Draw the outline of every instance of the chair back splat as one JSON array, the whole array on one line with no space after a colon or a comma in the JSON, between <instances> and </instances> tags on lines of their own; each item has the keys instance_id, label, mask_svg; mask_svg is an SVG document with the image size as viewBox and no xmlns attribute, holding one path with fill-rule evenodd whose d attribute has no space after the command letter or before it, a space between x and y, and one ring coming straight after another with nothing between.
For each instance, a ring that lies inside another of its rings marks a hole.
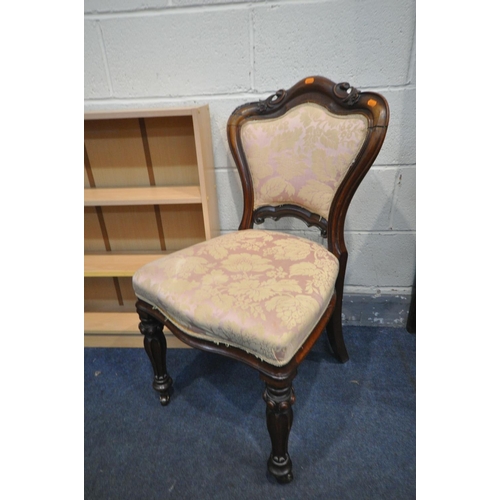
<instances>
[{"instance_id":1,"label":"chair back splat","mask_svg":"<svg viewBox=\"0 0 500 500\"><path fill-rule=\"evenodd\" d=\"M321 76L306 77L288 90L280 90L265 100L241 105L229 117L227 128L229 146L238 169L243 189L244 207L239 230L184 249L145 265L134 274L133 283L145 348L154 369L153 385L163 405L169 404L173 381L167 371L164 326L190 346L236 359L257 369L265 385L266 420L271 442L271 453L267 462L268 470L281 484L292 481L292 464L288 451L288 440L293 418L292 404L296 401L292 383L299 365L325 329L334 355L343 363L349 359L343 338L341 309L347 258L347 251L344 239L344 223L350 200L382 147L389 121L389 110L386 100L377 93L359 91L347 83L335 83ZM268 217L276 220L291 216L319 229L328 242L326 247L307 239L283 232L255 229L253 224L260 224Z\"/></svg>"}]
</instances>

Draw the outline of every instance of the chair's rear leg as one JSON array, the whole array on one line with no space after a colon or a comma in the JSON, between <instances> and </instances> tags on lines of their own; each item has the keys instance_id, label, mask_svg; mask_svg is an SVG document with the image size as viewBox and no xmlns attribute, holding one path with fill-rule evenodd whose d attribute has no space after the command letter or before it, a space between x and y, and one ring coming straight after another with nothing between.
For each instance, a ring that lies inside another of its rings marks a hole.
<instances>
[{"instance_id":1,"label":"chair's rear leg","mask_svg":"<svg viewBox=\"0 0 500 500\"><path fill-rule=\"evenodd\" d=\"M170 400L171 387L173 382L166 369L166 340L163 331L163 324L143 311L137 310L141 321L139 325L140 332L144 335L144 347L153 367L154 375L153 387L160 395L160 401L163 406L167 405Z\"/></svg>"},{"instance_id":2,"label":"chair's rear leg","mask_svg":"<svg viewBox=\"0 0 500 500\"><path fill-rule=\"evenodd\" d=\"M276 478L279 483L287 483L291 482L293 478L292 469L292 462L288 453L288 441L293 419L293 413L292 406L295 401L295 397L291 381L284 386L281 383L275 384L266 379L266 388L263 397L266 403L266 413L267 427L270 435L272 446L272 450L267 464L269 472Z\"/></svg>"},{"instance_id":3,"label":"chair's rear leg","mask_svg":"<svg viewBox=\"0 0 500 500\"><path fill-rule=\"evenodd\" d=\"M326 327L329 343L333 353L338 360L343 363L347 362L350 359L344 341L342 326L342 306L343 298L344 282L347 260L347 253L343 253L339 260L339 271L335 285L336 295L336 303L334 311Z\"/></svg>"}]
</instances>

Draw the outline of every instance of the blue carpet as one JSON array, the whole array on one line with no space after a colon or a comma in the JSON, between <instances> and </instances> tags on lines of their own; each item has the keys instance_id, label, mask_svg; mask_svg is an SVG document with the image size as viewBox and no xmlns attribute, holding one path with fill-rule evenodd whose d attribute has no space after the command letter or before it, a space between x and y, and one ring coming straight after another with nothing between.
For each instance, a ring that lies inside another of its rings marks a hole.
<instances>
[{"instance_id":1,"label":"blue carpet","mask_svg":"<svg viewBox=\"0 0 500 500\"><path fill-rule=\"evenodd\" d=\"M415 370L416 338L401 328L345 327L345 339L351 358L347 364L339 364L329 352L325 335L321 338L301 366L294 382L296 398L289 448L294 467L294 482L281 486L267 473L266 462L271 448L265 421L265 405L262 399L263 385L256 371L238 362L196 350L174 349L168 351L167 361L169 373L173 377L175 390L170 405L162 407L152 386L152 368L143 349L85 349L85 498L102 500L207 499L277 499L403 500L415 498Z\"/></svg>"}]
</instances>

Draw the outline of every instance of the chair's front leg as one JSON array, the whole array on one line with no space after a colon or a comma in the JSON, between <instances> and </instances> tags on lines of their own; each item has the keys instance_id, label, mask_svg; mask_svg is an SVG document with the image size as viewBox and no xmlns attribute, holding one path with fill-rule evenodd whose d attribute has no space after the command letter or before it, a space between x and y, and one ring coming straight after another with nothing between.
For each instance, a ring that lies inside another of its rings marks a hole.
<instances>
[{"instance_id":1,"label":"chair's front leg","mask_svg":"<svg viewBox=\"0 0 500 500\"><path fill-rule=\"evenodd\" d=\"M287 483L291 482L293 478L292 469L292 463L288 451L288 441L293 419L293 413L292 406L295 401L295 396L291 382L287 385L283 387L277 385L266 381L266 388L263 397L266 403L266 414L267 426L270 436L272 444L272 451L267 464L269 472L281 483Z\"/></svg>"},{"instance_id":2,"label":"chair's front leg","mask_svg":"<svg viewBox=\"0 0 500 500\"><path fill-rule=\"evenodd\" d=\"M140 332L144 335L144 347L153 367L154 375L153 387L160 395L160 401L163 406L167 405L170 400L170 395L171 387L173 382L166 369L166 340L163 331L163 324L142 310L137 310L141 321L139 325Z\"/></svg>"}]
</instances>

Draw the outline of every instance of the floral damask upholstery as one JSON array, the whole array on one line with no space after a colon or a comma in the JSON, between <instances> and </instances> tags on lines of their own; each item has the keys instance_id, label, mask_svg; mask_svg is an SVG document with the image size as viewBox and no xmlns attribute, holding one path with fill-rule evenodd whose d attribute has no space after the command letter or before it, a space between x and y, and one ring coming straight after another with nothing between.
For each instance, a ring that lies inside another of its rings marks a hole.
<instances>
[{"instance_id":1,"label":"floral damask upholstery","mask_svg":"<svg viewBox=\"0 0 500 500\"><path fill-rule=\"evenodd\" d=\"M356 157L366 137L367 121L362 114L352 114L348 116L334 115L320 105L312 103L306 103L295 107L280 117L272 119L249 121L242 126L241 139L252 178L254 190L254 208L269 205L295 204L328 219L329 209L335 193L350 166Z\"/></svg>"},{"instance_id":2,"label":"floral damask upholstery","mask_svg":"<svg viewBox=\"0 0 500 500\"><path fill-rule=\"evenodd\" d=\"M284 366L300 348L331 301L338 272L338 259L324 247L312 241L280 232L249 229L218 237L169 255L144 266L134 275L133 284L137 297L151 304L175 325L195 337L240 348L275 366Z\"/></svg>"}]
</instances>

